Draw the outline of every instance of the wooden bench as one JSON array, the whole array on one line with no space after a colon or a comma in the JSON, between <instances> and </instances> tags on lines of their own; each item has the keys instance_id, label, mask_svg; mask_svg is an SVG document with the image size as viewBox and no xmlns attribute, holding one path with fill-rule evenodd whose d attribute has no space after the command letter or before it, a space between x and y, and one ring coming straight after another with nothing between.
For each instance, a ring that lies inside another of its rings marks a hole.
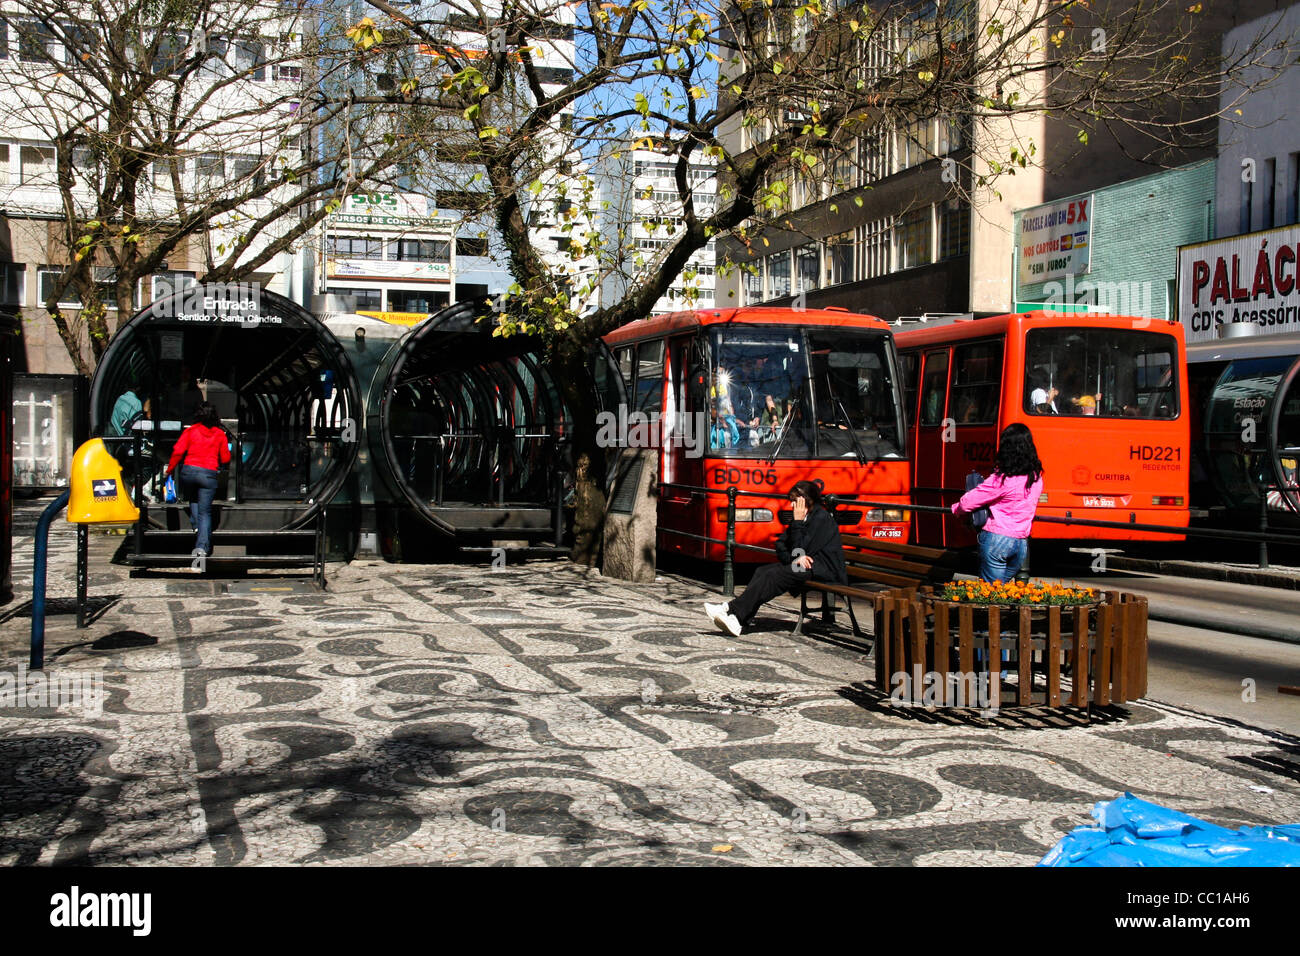
<instances>
[{"instance_id":1,"label":"wooden bench","mask_svg":"<svg viewBox=\"0 0 1300 956\"><path fill-rule=\"evenodd\" d=\"M860 638L865 637L858 624L852 605L853 597L871 601L882 591L903 588L914 589L926 584L941 583L952 579L957 568L957 553L948 550L842 534L844 559L849 583L845 585L810 580L802 587L799 619L792 633L799 636L808 610L808 596L810 592L820 592L822 596L821 616L824 621L833 621L835 596L844 596L854 635Z\"/></svg>"}]
</instances>

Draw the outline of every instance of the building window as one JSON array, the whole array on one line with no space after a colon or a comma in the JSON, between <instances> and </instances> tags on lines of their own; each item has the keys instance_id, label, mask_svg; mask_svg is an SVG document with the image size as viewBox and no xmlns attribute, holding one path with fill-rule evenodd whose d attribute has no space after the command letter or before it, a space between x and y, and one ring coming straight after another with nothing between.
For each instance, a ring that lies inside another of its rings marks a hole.
<instances>
[{"instance_id":1,"label":"building window","mask_svg":"<svg viewBox=\"0 0 1300 956\"><path fill-rule=\"evenodd\" d=\"M864 185L877 181L891 174L892 170L892 145L893 137L891 131L882 131L862 139L862 168Z\"/></svg>"},{"instance_id":2,"label":"building window","mask_svg":"<svg viewBox=\"0 0 1300 956\"><path fill-rule=\"evenodd\" d=\"M533 67L540 84L561 85L571 83L573 76L572 69L565 68L543 67Z\"/></svg>"},{"instance_id":3,"label":"building window","mask_svg":"<svg viewBox=\"0 0 1300 956\"><path fill-rule=\"evenodd\" d=\"M936 155L946 155L962 148L966 144L965 125L965 119L956 119L949 117L940 117L938 123L938 138Z\"/></svg>"},{"instance_id":4,"label":"building window","mask_svg":"<svg viewBox=\"0 0 1300 956\"><path fill-rule=\"evenodd\" d=\"M55 185L56 179L55 150L51 147L31 147L23 146L20 152L21 167L20 174L22 185Z\"/></svg>"},{"instance_id":5,"label":"building window","mask_svg":"<svg viewBox=\"0 0 1300 956\"><path fill-rule=\"evenodd\" d=\"M111 310L117 310L115 287L116 277L114 268L110 266L93 266L92 271L92 280L98 288L100 300L105 308ZM42 306L47 302L64 270L63 266L40 266L38 270L38 295ZM82 305L80 295L75 288L70 287L63 292L63 297L58 301L60 306L77 308ZM138 282L132 294L132 307L139 307L140 286Z\"/></svg>"},{"instance_id":6,"label":"building window","mask_svg":"<svg viewBox=\"0 0 1300 956\"><path fill-rule=\"evenodd\" d=\"M568 252L571 246L571 238L566 236L552 236L558 252Z\"/></svg>"},{"instance_id":7,"label":"building window","mask_svg":"<svg viewBox=\"0 0 1300 956\"><path fill-rule=\"evenodd\" d=\"M762 259L741 267L743 272L743 283L744 305L752 305L764 301L763 284Z\"/></svg>"},{"instance_id":8,"label":"building window","mask_svg":"<svg viewBox=\"0 0 1300 956\"><path fill-rule=\"evenodd\" d=\"M156 274L151 277L151 302L184 290L195 284L196 274L190 271L172 271Z\"/></svg>"},{"instance_id":9,"label":"building window","mask_svg":"<svg viewBox=\"0 0 1300 956\"><path fill-rule=\"evenodd\" d=\"M231 176L237 182L248 185L255 190L261 189L265 182L263 162L259 157L245 156L237 156L232 159L231 166Z\"/></svg>"},{"instance_id":10,"label":"building window","mask_svg":"<svg viewBox=\"0 0 1300 956\"><path fill-rule=\"evenodd\" d=\"M457 257L466 256L472 256L485 257L489 255L488 242L487 237L456 237L456 253Z\"/></svg>"},{"instance_id":11,"label":"building window","mask_svg":"<svg viewBox=\"0 0 1300 956\"><path fill-rule=\"evenodd\" d=\"M935 121L931 118L919 118L898 128L898 167L900 171L927 161L935 154Z\"/></svg>"},{"instance_id":12,"label":"building window","mask_svg":"<svg viewBox=\"0 0 1300 956\"><path fill-rule=\"evenodd\" d=\"M815 290L821 287L821 255L819 245L814 243L801 246L795 251L797 271L798 287L797 291L806 291Z\"/></svg>"},{"instance_id":13,"label":"building window","mask_svg":"<svg viewBox=\"0 0 1300 956\"><path fill-rule=\"evenodd\" d=\"M891 236L891 223L889 219L881 219L867 224L861 228L862 239L860 264L858 278L867 280L890 272L891 254L890 244Z\"/></svg>"},{"instance_id":14,"label":"building window","mask_svg":"<svg viewBox=\"0 0 1300 956\"><path fill-rule=\"evenodd\" d=\"M427 313L432 312L447 305L449 301L449 292L444 290L390 290L388 294L390 310L400 312Z\"/></svg>"},{"instance_id":15,"label":"building window","mask_svg":"<svg viewBox=\"0 0 1300 956\"><path fill-rule=\"evenodd\" d=\"M484 197L484 193L472 191L446 190L439 190L436 194L436 208L448 209L472 210L478 208Z\"/></svg>"},{"instance_id":16,"label":"building window","mask_svg":"<svg viewBox=\"0 0 1300 956\"><path fill-rule=\"evenodd\" d=\"M264 47L260 42L248 40L237 40L230 45L234 67L237 74L258 81L266 80L266 61Z\"/></svg>"},{"instance_id":17,"label":"building window","mask_svg":"<svg viewBox=\"0 0 1300 956\"><path fill-rule=\"evenodd\" d=\"M829 275L829 285L836 285L854 281L854 249L855 245L853 232L848 232L827 238L827 244Z\"/></svg>"},{"instance_id":18,"label":"building window","mask_svg":"<svg viewBox=\"0 0 1300 956\"><path fill-rule=\"evenodd\" d=\"M26 305L26 265L22 263L0 263L0 303L14 307L22 307Z\"/></svg>"},{"instance_id":19,"label":"building window","mask_svg":"<svg viewBox=\"0 0 1300 956\"><path fill-rule=\"evenodd\" d=\"M171 162L165 161L157 161L152 164L152 182L155 188L162 189L170 189L173 183ZM184 171L184 160L176 159L179 171L182 176Z\"/></svg>"},{"instance_id":20,"label":"building window","mask_svg":"<svg viewBox=\"0 0 1300 956\"><path fill-rule=\"evenodd\" d=\"M281 64L276 64L274 71L275 79L282 82L300 82L302 78L302 69L300 65L283 63Z\"/></svg>"},{"instance_id":21,"label":"building window","mask_svg":"<svg viewBox=\"0 0 1300 956\"><path fill-rule=\"evenodd\" d=\"M951 200L941 205L940 224L939 259L942 260L968 254L970 245L970 209L968 205L958 200Z\"/></svg>"},{"instance_id":22,"label":"building window","mask_svg":"<svg viewBox=\"0 0 1300 956\"><path fill-rule=\"evenodd\" d=\"M894 229L894 258L896 270L903 270L931 263L931 207L926 206L900 216L896 219Z\"/></svg>"},{"instance_id":23,"label":"building window","mask_svg":"<svg viewBox=\"0 0 1300 956\"><path fill-rule=\"evenodd\" d=\"M401 261L444 262L450 262L450 242L446 240L425 240L403 239L393 243L397 259Z\"/></svg>"},{"instance_id":24,"label":"building window","mask_svg":"<svg viewBox=\"0 0 1300 956\"><path fill-rule=\"evenodd\" d=\"M17 24L15 31L19 39L18 50L18 57L20 61L29 62L60 63L59 45L51 27L45 22L33 20L24 20Z\"/></svg>"},{"instance_id":25,"label":"building window","mask_svg":"<svg viewBox=\"0 0 1300 956\"><path fill-rule=\"evenodd\" d=\"M383 290L372 288L338 288L332 287L327 291L335 295L351 297L355 300L355 309L360 310L381 311L383 307Z\"/></svg>"},{"instance_id":26,"label":"building window","mask_svg":"<svg viewBox=\"0 0 1300 956\"><path fill-rule=\"evenodd\" d=\"M363 237L331 236L328 243L328 249L329 255L335 258L341 258L379 260L383 259L383 241L377 238Z\"/></svg>"},{"instance_id":27,"label":"building window","mask_svg":"<svg viewBox=\"0 0 1300 956\"><path fill-rule=\"evenodd\" d=\"M0 186L8 185L10 180L9 168L10 160L10 147L7 145L0 144Z\"/></svg>"},{"instance_id":28,"label":"building window","mask_svg":"<svg viewBox=\"0 0 1300 956\"><path fill-rule=\"evenodd\" d=\"M789 296L791 292L791 258L789 250L768 257L767 264L767 274L769 282L769 297L773 299Z\"/></svg>"},{"instance_id":29,"label":"building window","mask_svg":"<svg viewBox=\"0 0 1300 956\"><path fill-rule=\"evenodd\" d=\"M215 188L224 184L225 175L224 158L222 154L216 153L207 153L198 155L196 165L196 174L199 188Z\"/></svg>"},{"instance_id":30,"label":"building window","mask_svg":"<svg viewBox=\"0 0 1300 956\"><path fill-rule=\"evenodd\" d=\"M8 23L4 20L0 18L0 59L8 59Z\"/></svg>"}]
</instances>

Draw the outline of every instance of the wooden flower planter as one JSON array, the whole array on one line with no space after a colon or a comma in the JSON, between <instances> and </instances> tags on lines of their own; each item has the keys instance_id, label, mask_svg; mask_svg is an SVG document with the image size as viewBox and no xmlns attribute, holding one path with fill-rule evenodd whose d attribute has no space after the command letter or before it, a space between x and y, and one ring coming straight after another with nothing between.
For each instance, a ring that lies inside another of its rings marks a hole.
<instances>
[{"instance_id":1,"label":"wooden flower planter","mask_svg":"<svg viewBox=\"0 0 1300 956\"><path fill-rule=\"evenodd\" d=\"M1147 599L1140 595L1105 590L1094 603L1066 606L975 605L937 599L930 588L908 589L880 593L874 598L876 679L879 688L903 703L969 708L1044 707L1107 705L1136 700L1145 694L1147 682ZM972 675L988 689L977 695L970 693Z\"/></svg>"}]
</instances>

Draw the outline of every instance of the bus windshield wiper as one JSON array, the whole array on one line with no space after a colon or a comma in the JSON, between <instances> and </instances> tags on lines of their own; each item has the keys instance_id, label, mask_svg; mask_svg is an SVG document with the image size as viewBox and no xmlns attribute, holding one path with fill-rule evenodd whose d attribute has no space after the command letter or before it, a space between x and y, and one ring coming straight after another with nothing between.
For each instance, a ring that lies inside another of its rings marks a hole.
<instances>
[{"instance_id":1,"label":"bus windshield wiper","mask_svg":"<svg viewBox=\"0 0 1300 956\"><path fill-rule=\"evenodd\" d=\"M849 432L853 447L860 464L865 465L868 460L864 450L860 443L846 409L841 401L831 392L832 400L843 420Z\"/></svg>"},{"instance_id":2,"label":"bus windshield wiper","mask_svg":"<svg viewBox=\"0 0 1300 956\"><path fill-rule=\"evenodd\" d=\"M789 430L789 426L802 399L805 388L805 382L800 382L799 387L791 403L790 409L783 424L780 436L772 453L767 460L769 465L774 464L778 457Z\"/></svg>"}]
</instances>

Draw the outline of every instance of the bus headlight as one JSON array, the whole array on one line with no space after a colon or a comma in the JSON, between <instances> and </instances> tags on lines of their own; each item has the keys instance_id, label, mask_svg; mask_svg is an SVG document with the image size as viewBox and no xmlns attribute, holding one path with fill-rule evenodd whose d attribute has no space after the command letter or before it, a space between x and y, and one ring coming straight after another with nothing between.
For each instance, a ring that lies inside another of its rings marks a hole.
<instances>
[{"instance_id":1,"label":"bus headlight","mask_svg":"<svg viewBox=\"0 0 1300 956\"><path fill-rule=\"evenodd\" d=\"M902 521L907 519L907 513L905 510L896 508L870 508L865 515L865 519L872 522L889 521Z\"/></svg>"},{"instance_id":2,"label":"bus headlight","mask_svg":"<svg viewBox=\"0 0 1300 956\"><path fill-rule=\"evenodd\" d=\"M865 520L874 522L878 522L884 520L884 511L879 508L871 508L866 511Z\"/></svg>"},{"instance_id":3,"label":"bus headlight","mask_svg":"<svg viewBox=\"0 0 1300 956\"><path fill-rule=\"evenodd\" d=\"M747 508L743 509L737 508L735 514L736 523L745 522L769 522L773 520L773 512L765 508ZM718 508L717 513L717 520L725 524L727 520L727 508Z\"/></svg>"}]
</instances>

